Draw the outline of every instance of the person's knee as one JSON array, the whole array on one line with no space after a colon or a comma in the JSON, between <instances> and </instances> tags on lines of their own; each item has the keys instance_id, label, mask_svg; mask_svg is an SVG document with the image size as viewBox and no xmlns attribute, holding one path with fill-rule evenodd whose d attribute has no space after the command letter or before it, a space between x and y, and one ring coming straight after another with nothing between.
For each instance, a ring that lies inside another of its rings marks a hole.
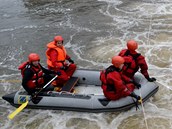
<instances>
[{"instance_id":1,"label":"person's knee","mask_svg":"<svg viewBox=\"0 0 172 129\"><path fill-rule=\"evenodd\" d=\"M76 64L70 64L70 68L72 69L76 69Z\"/></svg>"},{"instance_id":2,"label":"person's knee","mask_svg":"<svg viewBox=\"0 0 172 129\"><path fill-rule=\"evenodd\" d=\"M62 81L67 82L68 81L70 77L66 76L65 78L62 78Z\"/></svg>"},{"instance_id":3,"label":"person's knee","mask_svg":"<svg viewBox=\"0 0 172 129\"><path fill-rule=\"evenodd\" d=\"M57 79L60 80L64 82L67 82L65 81L69 80L70 77L66 74L64 74Z\"/></svg>"}]
</instances>

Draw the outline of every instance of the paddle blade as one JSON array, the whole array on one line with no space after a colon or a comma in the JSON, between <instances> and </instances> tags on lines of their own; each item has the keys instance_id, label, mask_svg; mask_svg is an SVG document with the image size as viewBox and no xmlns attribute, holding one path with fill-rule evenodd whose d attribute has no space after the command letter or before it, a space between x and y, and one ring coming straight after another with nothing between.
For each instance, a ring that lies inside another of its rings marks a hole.
<instances>
[{"instance_id":1,"label":"paddle blade","mask_svg":"<svg viewBox=\"0 0 172 129\"><path fill-rule=\"evenodd\" d=\"M27 101L24 103L18 108L13 112L10 114L8 116L9 119L12 119L20 112L28 105L28 101Z\"/></svg>"}]
</instances>

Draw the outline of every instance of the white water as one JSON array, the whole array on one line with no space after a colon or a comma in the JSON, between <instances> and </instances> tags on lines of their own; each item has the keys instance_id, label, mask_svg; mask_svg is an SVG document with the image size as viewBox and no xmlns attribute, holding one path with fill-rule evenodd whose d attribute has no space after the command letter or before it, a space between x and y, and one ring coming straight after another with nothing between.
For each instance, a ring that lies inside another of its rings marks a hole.
<instances>
[{"instance_id":1,"label":"white water","mask_svg":"<svg viewBox=\"0 0 172 129\"><path fill-rule=\"evenodd\" d=\"M5 94L10 93L19 89L22 90L20 83L21 78L20 73L17 69L18 63L26 60L28 53L33 51L38 51L42 58L41 62L45 65L45 46L47 42L52 40L57 33L54 28L62 33L65 38L66 46L80 68L95 68L102 69L106 67L110 64L110 60L112 56L117 54L122 49L126 47L126 41L130 39L135 39L139 44L139 51L145 56L149 66L149 71L150 75L156 77L157 81L162 84L157 94L148 102L144 104L145 114L149 129L172 129L172 101L171 103L172 95L172 51L172 40L171 36L172 20L172 2L168 0L149 1L145 0L141 1L127 0L98 0L106 3L96 11L104 17L90 15L89 20L83 18L87 16L79 12L77 17L72 13L76 8L71 8L69 4L67 8L61 6L55 9L53 6L54 2L41 6L41 4L34 9L30 10L30 14L25 14L29 9L24 8L21 1L15 0L12 3L16 6L11 6L11 9L15 12L19 5L22 11L17 11L15 15L7 8L1 8L1 16L3 23L0 28L1 40L0 74L1 84L0 90L1 96ZM135 108L125 112L115 113L86 113L59 111L43 110L29 110L27 109L20 113L14 120L10 121L6 118L9 113L16 109L0 98L0 127L3 129L13 128L11 129L31 129L35 128L40 129L82 129L80 128L89 129L145 129L146 127L142 110L135 111ZM49 15L45 15L48 13L51 15L58 12L62 13L64 16L62 21L51 20L54 22L48 22ZM35 20L34 15L43 14L46 16L42 19ZM9 20L9 23L3 21L3 18ZM15 24L13 24L11 18L16 20ZM8 6L4 2L3 6ZM43 12L41 7L44 7Z\"/></svg>"}]
</instances>

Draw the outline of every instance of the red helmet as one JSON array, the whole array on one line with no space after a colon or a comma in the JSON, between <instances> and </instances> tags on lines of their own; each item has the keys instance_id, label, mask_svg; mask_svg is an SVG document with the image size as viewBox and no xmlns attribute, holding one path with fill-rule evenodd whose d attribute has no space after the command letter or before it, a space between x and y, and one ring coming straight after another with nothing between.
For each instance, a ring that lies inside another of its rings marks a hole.
<instances>
[{"instance_id":1,"label":"red helmet","mask_svg":"<svg viewBox=\"0 0 172 129\"><path fill-rule=\"evenodd\" d=\"M40 61L40 58L38 54L34 53L30 53L28 57L29 62L38 61Z\"/></svg>"},{"instance_id":2,"label":"red helmet","mask_svg":"<svg viewBox=\"0 0 172 129\"><path fill-rule=\"evenodd\" d=\"M119 56L115 56L113 57L112 58L112 63L115 67L119 68L121 65L122 63L123 65L125 61L123 57Z\"/></svg>"},{"instance_id":3,"label":"red helmet","mask_svg":"<svg viewBox=\"0 0 172 129\"><path fill-rule=\"evenodd\" d=\"M63 41L63 37L61 36L55 36L54 39L55 42L60 41L64 42Z\"/></svg>"},{"instance_id":4,"label":"red helmet","mask_svg":"<svg viewBox=\"0 0 172 129\"><path fill-rule=\"evenodd\" d=\"M138 43L137 42L133 40L129 40L127 43L127 48L132 51L135 51L138 47Z\"/></svg>"}]
</instances>

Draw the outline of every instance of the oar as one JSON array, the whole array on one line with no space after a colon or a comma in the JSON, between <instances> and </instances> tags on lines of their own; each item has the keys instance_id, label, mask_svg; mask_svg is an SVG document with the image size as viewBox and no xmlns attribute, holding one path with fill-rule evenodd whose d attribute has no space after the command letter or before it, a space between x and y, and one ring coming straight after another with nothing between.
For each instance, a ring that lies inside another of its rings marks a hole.
<instances>
[{"instance_id":1,"label":"oar","mask_svg":"<svg viewBox=\"0 0 172 129\"><path fill-rule=\"evenodd\" d=\"M9 119L12 119L19 113L28 105L29 101L30 101L34 98L31 98L28 102L28 100L24 103L18 108L13 112L10 114L8 116ZM57 74L56 76L49 81L44 87L43 85L43 88L36 93L35 96L36 98L38 94L44 89L49 86L49 84L53 82L58 76Z\"/></svg>"}]
</instances>

